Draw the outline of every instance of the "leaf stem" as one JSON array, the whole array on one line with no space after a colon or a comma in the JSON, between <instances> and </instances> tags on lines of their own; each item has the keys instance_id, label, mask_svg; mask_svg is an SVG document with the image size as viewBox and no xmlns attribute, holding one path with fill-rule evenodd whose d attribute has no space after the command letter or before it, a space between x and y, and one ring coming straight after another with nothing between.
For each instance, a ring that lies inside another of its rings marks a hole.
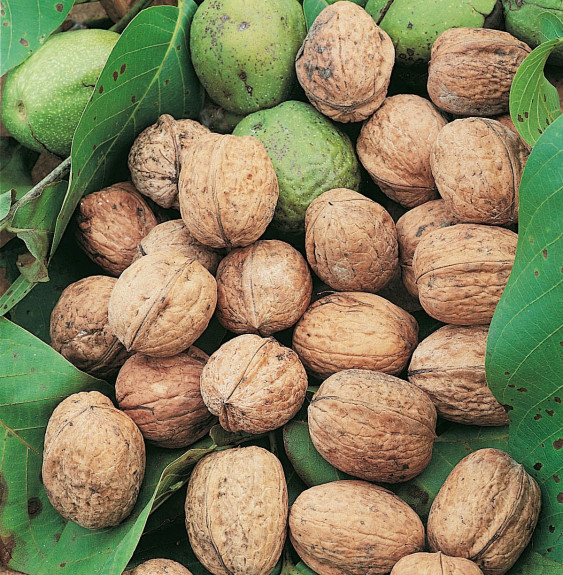
<instances>
[{"instance_id":1,"label":"leaf stem","mask_svg":"<svg viewBox=\"0 0 563 575\"><path fill-rule=\"evenodd\" d=\"M133 19L140 11L146 8L151 4L152 0L138 0L132 8L115 24L108 29L114 32L121 33Z\"/></svg>"}]
</instances>

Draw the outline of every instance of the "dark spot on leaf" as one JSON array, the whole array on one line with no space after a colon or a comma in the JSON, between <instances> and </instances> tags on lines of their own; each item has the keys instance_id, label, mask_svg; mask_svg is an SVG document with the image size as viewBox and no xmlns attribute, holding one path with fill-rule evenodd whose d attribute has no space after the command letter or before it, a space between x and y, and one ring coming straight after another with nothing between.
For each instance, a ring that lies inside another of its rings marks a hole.
<instances>
[{"instance_id":1,"label":"dark spot on leaf","mask_svg":"<svg viewBox=\"0 0 563 575\"><path fill-rule=\"evenodd\" d=\"M562 447L563 449L563 439L561 438L560 438L552 443L555 450L560 450Z\"/></svg>"},{"instance_id":2,"label":"dark spot on leaf","mask_svg":"<svg viewBox=\"0 0 563 575\"><path fill-rule=\"evenodd\" d=\"M548 409L545 410L547 414L551 417L553 417L554 413L554 411L552 410L546 410Z\"/></svg>"},{"instance_id":3,"label":"dark spot on leaf","mask_svg":"<svg viewBox=\"0 0 563 575\"><path fill-rule=\"evenodd\" d=\"M539 272L540 271L536 270L535 269L534 274L537 278L539 276Z\"/></svg>"},{"instance_id":4,"label":"dark spot on leaf","mask_svg":"<svg viewBox=\"0 0 563 575\"><path fill-rule=\"evenodd\" d=\"M245 81L247 77L246 72L243 70L241 70L238 75L239 78L243 81Z\"/></svg>"},{"instance_id":5,"label":"dark spot on leaf","mask_svg":"<svg viewBox=\"0 0 563 575\"><path fill-rule=\"evenodd\" d=\"M99 92L101 95L103 92L103 85L100 85Z\"/></svg>"},{"instance_id":6,"label":"dark spot on leaf","mask_svg":"<svg viewBox=\"0 0 563 575\"><path fill-rule=\"evenodd\" d=\"M62 568L66 567L66 562L62 562L64 563L60 563L60 567Z\"/></svg>"},{"instance_id":7,"label":"dark spot on leaf","mask_svg":"<svg viewBox=\"0 0 563 575\"><path fill-rule=\"evenodd\" d=\"M508 384L508 387L511 388L515 388L515 385L513 384Z\"/></svg>"},{"instance_id":8,"label":"dark spot on leaf","mask_svg":"<svg viewBox=\"0 0 563 575\"><path fill-rule=\"evenodd\" d=\"M556 396L555 395L554 400L555 402L561 404L561 400L562 401L560 397Z\"/></svg>"},{"instance_id":9,"label":"dark spot on leaf","mask_svg":"<svg viewBox=\"0 0 563 575\"><path fill-rule=\"evenodd\" d=\"M239 24L238 29L239 31L243 31L249 28L251 23L244 21Z\"/></svg>"},{"instance_id":10,"label":"dark spot on leaf","mask_svg":"<svg viewBox=\"0 0 563 575\"><path fill-rule=\"evenodd\" d=\"M181 50L181 45L178 45L176 48L178 51Z\"/></svg>"},{"instance_id":11,"label":"dark spot on leaf","mask_svg":"<svg viewBox=\"0 0 563 575\"><path fill-rule=\"evenodd\" d=\"M517 117L518 122L522 122L524 121L521 115L519 113Z\"/></svg>"},{"instance_id":12,"label":"dark spot on leaf","mask_svg":"<svg viewBox=\"0 0 563 575\"><path fill-rule=\"evenodd\" d=\"M62 12L64 8L62 3L57 3L55 7L58 12Z\"/></svg>"},{"instance_id":13,"label":"dark spot on leaf","mask_svg":"<svg viewBox=\"0 0 563 575\"><path fill-rule=\"evenodd\" d=\"M556 483L559 483L560 481L560 479L558 475L553 475L553 478Z\"/></svg>"},{"instance_id":14,"label":"dark spot on leaf","mask_svg":"<svg viewBox=\"0 0 563 575\"><path fill-rule=\"evenodd\" d=\"M543 130L540 128L538 128L538 131L541 136L543 134Z\"/></svg>"},{"instance_id":15,"label":"dark spot on leaf","mask_svg":"<svg viewBox=\"0 0 563 575\"><path fill-rule=\"evenodd\" d=\"M1 472L0 475L0 512L6 503L8 498L8 486L4 476Z\"/></svg>"},{"instance_id":16,"label":"dark spot on leaf","mask_svg":"<svg viewBox=\"0 0 563 575\"><path fill-rule=\"evenodd\" d=\"M413 25L410 21L407 26L407 29L410 30L413 28Z\"/></svg>"},{"instance_id":17,"label":"dark spot on leaf","mask_svg":"<svg viewBox=\"0 0 563 575\"><path fill-rule=\"evenodd\" d=\"M512 411L514 408L513 406L506 404L503 405L503 406L506 412Z\"/></svg>"},{"instance_id":18,"label":"dark spot on leaf","mask_svg":"<svg viewBox=\"0 0 563 575\"><path fill-rule=\"evenodd\" d=\"M118 72L116 71L114 71L112 75L115 82L116 80L117 82L118 76Z\"/></svg>"},{"instance_id":19,"label":"dark spot on leaf","mask_svg":"<svg viewBox=\"0 0 563 575\"><path fill-rule=\"evenodd\" d=\"M125 63L123 64L122 65L120 69L120 74L123 74L125 72L126 68L126 64Z\"/></svg>"},{"instance_id":20,"label":"dark spot on leaf","mask_svg":"<svg viewBox=\"0 0 563 575\"><path fill-rule=\"evenodd\" d=\"M19 43L26 47L29 46L29 43L26 39L22 38L19 41Z\"/></svg>"},{"instance_id":21,"label":"dark spot on leaf","mask_svg":"<svg viewBox=\"0 0 563 575\"><path fill-rule=\"evenodd\" d=\"M164 83L166 85L168 85L170 81L169 79L166 79Z\"/></svg>"},{"instance_id":22,"label":"dark spot on leaf","mask_svg":"<svg viewBox=\"0 0 563 575\"><path fill-rule=\"evenodd\" d=\"M136 99L137 98L133 95L131 98L131 102L134 103L135 103Z\"/></svg>"},{"instance_id":23,"label":"dark spot on leaf","mask_svg":"<svg viewBox=\"0 0 563 575\"><path fill-rule=\"evenodd\" d=\"M563 503L563 493L559 493L557 496L557 499L558 503Z\"/></svg>"},{"instance_id":24,"label":"dark spot on leaf","mask_svg":"<svg viewBox=\"0 0 563 575\"><path fill-rule=\"evenodd\" d=\"M407 492L409 496L420 501L421 504L425 505L429 501L429 497L428 493L423 490L415 485L409 485L407 488Z\"/></svg>"},{"instance_id":25,"label":"dark spot on leaf","mask_svg":"<svg viewBox=\"0 0 563 575\"><path fill-rule=\"evenodd\" d=\"M95 143L93 146L93 151L96 150L97 146Z\"/></svg>"},{"instance_id":26,"label":"dark spot on leaf","mask_svg":"<svg viewBox=\"0 0 563 575\"><path fill-rule=\"evenodd\" d=\"M510 375L510 372L506 371L504 373L505 377L506 376Z\"/></svg>"},{"instance_id":27,"label":"dark spot on leaf","mask_svg":"<svg viewBox=\"0 0 563 575\"><path fill-rule=\"evenodd\" d=\"M555 526L551 525L548 528L550 533L554 533L555 529Z\"/></svg>"},{"instance_id":28,"label":"dark spot on leaf","mask_svg":"<svg viewBox=\"0 0 563 575\"><path fill-rule=\"evenodd\" d=\"M532 237L530 237L529 240L532 245L534 242L534 238Z\"/></svg>"},{"instance_id":29,"label":"dark spot on leaf","mask_svg":"<svg viewBox=\"0 0 563 575\"><path fill-rule=\"evenodd\" d=\"M9 26L9 22L8 21L4 21L3 24L3 26Z\"/></svg>"},{"instance_id":30,"label":"dark spot on leaf","mask_svg":"<svg viewBox=\"0 0 563 575\"><path fill-rule=\"evenodd\" d=\"M97 117L98 116L94 116L93 119L93 121L96 121Z\"/></svg>"},{"instance_id":31,"label":"dark spot on leaf","mask_svg":"<svg viewBox=\"0 0 563 575\"><path fill-rule=\"evenodd\" d=\"M536 421L540 420L542 417L542 415L538 413L538 414L535 415L533 419Z\"/></svg>"},{"instance_id":32,"label":"dark spot on leaf","mask_svg":"<svg viewBox=\"0 0 563 575\"><path fill-rule=\"evenodd\" d=\"M547 256L548 254L547 249L544 249L542 252L542 254L545 260L546 258L547 260Z\"/></svg>"},{"instance_id":33,"label":"dark spot on leaf","mask_svg":"<svg viewBox=\"0 0 563 575\"><path fill-rule=\"evenodd\" d=\"M554 548L550 547L545 550L549 553L551 553L553 549Z\"/></svg>"},{"instance_id":34,"label":"dark spot on leaf","mask_svg":"<svg viewBox=\"0 0 563 575\"><path fill-rule=\"evenodd\" d=\"M61 537L61 533L56 533L54 536L54 541L58 543Z\"/></svg>"},{"instance_id":35,"label":"dark spot on leaf","mask_svg":"<svg viewBox=\"0 0 563 575\"><path fill-rule=\"evenodd\" d=\"M524 112L524 116L527 120L529 117L529 112L525 111L527 112Z\"/></svg>"},{"instance_id":36,"label":"dark spot on leaf","mask_svg":"<svg viewBox=\"0 0 563 575\"><path fill-rule=\"evenodd\" d=\"M540 471L543 466L543 464L539 462L537 462L533 467L535 470Z\"/></svg>"},{"instance_id":37,"label":"dark spot on leaf","mask_svg":"<svg viewBox=\"0 0 563 575\"><path fill-rule=\"evenodd\" d=\"M521 387L522 388L518 388L517 391L520 392L526 392L528 391L527 388Z\"/></svg>"},{"instance_id":38,"label":"dark spot on leaf","mask_svg":"<svg viewBox=\"0 0 563 575\"><path fill-rule=\"evenodd\" d=\"M42 511L42 503L38 497L33 497L28 500L28 515L30 519L32 519L40 515Z\"/></svg>"},{"instance_id":39,"label":"dark spot on leaf","mask_svg":"<svg viewBox=\"0 0 563 575\"><path fill-rule=\"evenodd\" d=\"M0 536L0 564L7 565L11 559L12 555L15 545L15 539L13 535L8 536Z\"/></svg>"}]
</instances>

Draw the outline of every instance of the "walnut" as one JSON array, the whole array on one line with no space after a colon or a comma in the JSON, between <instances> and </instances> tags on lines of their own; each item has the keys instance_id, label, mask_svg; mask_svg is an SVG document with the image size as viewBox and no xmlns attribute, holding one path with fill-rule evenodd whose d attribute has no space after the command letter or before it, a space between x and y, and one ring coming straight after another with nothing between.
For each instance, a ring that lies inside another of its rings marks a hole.
<instances>
[{"instance_id":1,"label":"walnut","mask_svg":"<svg viewBox=\"0 0 563 575\"><path fill-rule=\"evenodd\" d=\"M111 294L108 310L109 326L128 351L133 351L157 357L172 356L188 348L205 330L213 314L216 303L216 283L214 278L199 262L186 258L180 253L171 250L158 252L143 257L132 264L119 278Z\"/></svg>"},{"instance_id":2,"label":"walnut","mask_svg":"<svg viewBox=\"0 0 563 575\"><path fill-rule=\"evenodd\" d=\"M541 494L538 484L523 468L506 453L497 449L488 448L476 451L462 459L453 469L440 489L431 507L428 519L428 541L431 551L440 551L447 555L467 558L475 562L486 575L502 575L510 569L529 542L538 519L541 503Z\"/></svg>"},{"instance_id":3,"label":"walnut","mask_svg":"<svg viewBox=\"0 0 563 575\"><path fill-rule=\"evenodd\" d=\"M188 230L199 242L214 248L228 248L245 246L254 242L263 234L273 217L279 193L277 177L272 163L262 143L252 136L241 136L212 134L197 141L183 154L179 185L179 197L181 214Z\"/></svg>"},{"instance_id":4,"label":"walnut","mask_svg":"<svg viewBox=\"0 0 563 575\"><path fill-rule=\"evenodd\" d=\"M52 413L47 426L43 454L42 479L49 501L60 515L88 529L98 529L117 525L129 515L136 501L145 472L145 448L142 435L131 419L114 407L110 400L99 392L93 391L72 394L60 403Z\"/></svg>"},{"instance_id":5,"label":"walnut","mask_svg":"<svg viewBox=\"0 0 563 575\"><path fill-rule=\"evenodd\" d=\"M129 182L123 182L108 187L88 195L81 199L75 215L75 236L78 244L92 261L98 265L107 273L117 277L132 263L139 243L157 223L157 219L148 204Z\"/></svg>"},{"instance_id":6,"label":"walnut","mask_svg":"<svg viewBox=\"0 0 563 575\"><path fill-rule=\"evenodd\" d=\"M423 550L425 541L424 527L419 517L404 501L386 489L364 481L354 480L340 480L312 487L302 492L292 505L289 517L289 536L292 544L304 563L320 575L378 575L388 573L396 562L404 556Z\"/></svg>"},{"instance_id":7,"label":"walnut","mask_svg":"<svg viewBox=\"0 0 563 575\"><path fill-rule=\"evenodd\" d=\"M398 246L395 225L389 213L379 204L352 190L340 188L324 192L309 205L305 218L305 243L307 258L313 270L321 280L338 291L366 291L375 293L391 281L398 268Z\"/></svg>"},{"instance_id":8,"label":"walnut","mask_svg":"<svg viewBox=\"0 0 563 575\"><path fill-rule=\"evenodd\" d=\"M118 22L135 4L137 0L100 0L100 3L106 11L108 15L114 22ZM158 6L163 5L178 6L178 0L153 0L149 6Z\"/></svg>"},{"instance_id":9,"label":"walnut","mask_svg":"<svg viewBox=\"0 0 563 575\"><path fill-rule=\"evenodd\" d=\"M133 355L122 367L117 378L115 386L116 400L120 409L126 413L138 426L145 439L160 447L173 448L186 447L206 435L216 422L216 418L209 412L202 398L200 390L200 377L205 364L209 358L204 352L193 346L185 352L169 357L152 357L139 354Z\"/></svg>"},{"instance_id":10,"label":"walnut","mask_svg":"<svg viewBox=\"0 0 563 575\"><path fill-rule=\"evenodd\" d=\"M386 95L395 58L394 46L388 34L377 25L372 17L362 8L350 2L338 2L326 7L315 19L296 57L297 78L311 103L323 114L338 122L358 122L366 119L381 105Z\"/></svg>"},{"instance_id":11,"label":"walnut","mask_svg":"<svg viewBox=\"0 0 563 575\"><path fill-rule=\"evenodd\" d=\"M152 559L144 562L132 570L128 570L122 575L192 575L191 571L187 569L179 563L169 559L162 559Z\"/></svg>"},{"instance_id":12,"label":"walnut","mask_svg":"<svg viewBox=\"0 0 563 575\"><path fill-rule=\"evenodd\" d=\"M391 571L391 575L483 575L481 569L473 562L460 557L450 557L445 555L440 552L432 553L418 552L404 557L397 562Z\"/></svg>"},{"instance_id":13,"label":"walnut","mask_svg":"<svg viewBox=\"0 0 563 575\"><path fill-rule=\"evenodd\" d=\"M50 330L51 346L79 369L99 378L112 377L117 373L129 355L108 325L108 306L111 293L117 280L107 276L90 276L73 283L65 288L52 311L50 321Z\"/></svg>"},{"instance_id":14,"label":"walnut","mask_svg":"<svg viewBox=\"0 0 563 575\"><path fill-rule=\"evenodd\" d=\"M448 112L465 116L489 116L508 112L510 90L514 76L523 59L531 52L530 47L507 32L493 29L460 27L447 29L437 38L432 47L427 87L430 98L440 108Z\"/></svg>"},{"instance_id":15,"label":"walnut","mask_svg":"<svg viewBox=\"0 0 563 575\"><path fill-rule=\"evenodd\" d=\"M245 334L230 340L222 345L210 358L201 375L201 392L203 400L211 412L219 416L221 426L228 431L245 431L249 433L264 433L281 427L295 415L304 401L308 383L306 372L294 350L281 346L273 337L265 338L252 334Z\"/></svg>"},{"instance_id":16,"label":"walnut","mask_svg":"<svg viewBox=\"0 0 563 575\"><path fill-rule=\"evenodd\" d=\"M432 147L440 131L447 123L444 117L427 99L411 94L400 94L386 99L384 103L362 127L357 143L357 151L359 159L373 180L390 199L408 208L416 206L438 197L430 163L430 155Z\"/></svg>"},{"instance_id":17,"label":"walnut","mask_svg":"<svg viewBox=\"0 0 563 575\"><path fill-rule=\"evenodd\" d=\"M131 148L128 158L128 164L132 180L139 192L150 198L157 204L165 208L179 208L178 197L178 186L181 164L181 153L204 136L210 134L210 130L198 122L190 119L182 119L176 120L168 114L162 114L157 122L147 128L138 135Z\"/></svg>"},{"instance_id":18,"label":"walnut","mask_svg":"<svg viewBox=\"0 0 563 575\"><path fill-rule=\"evenodd\" d=\"M428 315L442 322L459 325L470 325L489 324L511 273L516 251L517 234L501 227L472 224L457 224L453 226L437 229L423 237L416 249L413 260L413 267L421 304Z\"/></svg>"},{"instance_id":19,"label":"walnut","mask_svg":"<svg viewBox=\"0 0 563 575\"><path fill-rule=\"evenodd\" d=\"M507 128L516 134L517 134L528 153L532 152L531 151L532 147L520 137L509 113L497 116L496 115L493 119L499 122Z\"/></svg>"},{"instance_id":20,"label":"walnut","mask_svg":"<svg viewBox=\"0 0 563 575\"><path fill-rule=\"evenodd\" d=\"M311 305L296 325L293 336L293 347L306 368L317 377L323 379L341 370L354 368L365 369L393 374L399 374L407 364L412 353L418 342L418 325L414 317L402 309L379 296L370 293L358 292L341 292L324 296Z\"/></svg>"},{"instance_id":21,"label":"walnut","mask_svg":"<svg viewBox=\"0 0 563 575\"><path fill-rule=\"evenodd\" d=\"M218 300L217 305L217 317L222 325L234 333L254 333L266 336L293 326L303 314L310 302L312 290L312 278L306 261L298 251L287 243L277 240L261 240L243 248L234 249L221 261L217 273Z\"/></svg>"},{"instance_id":22,"label":"walnut","mask_svg":"<svg viewBox=\"0 0 563 575\"><path fill-rule=\"evenodd\" d=\"M215 575L269 575L280 557L286 537L286 527L288 511L288 493L282 465L275 455L258 446L250 446L211 453L198 462L191 475L187 491L185 507L187 532L192 549L203 566Z\"/></svg>"}]
</instances>

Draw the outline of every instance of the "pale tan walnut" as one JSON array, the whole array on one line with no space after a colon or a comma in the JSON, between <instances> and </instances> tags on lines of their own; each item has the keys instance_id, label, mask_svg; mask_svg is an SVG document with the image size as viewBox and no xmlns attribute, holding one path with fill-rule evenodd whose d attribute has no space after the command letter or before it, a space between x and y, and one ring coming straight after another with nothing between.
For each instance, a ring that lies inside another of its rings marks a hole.
<instances>
[{"instance_id":1,"label":"pale tan walnut","mask_svg":"<svg viewBox=\"0 0 563 575\"><path fill-rule=\"evenodd\" d=\"M528 152L531 152L531 148L519 135L510 115L509 113L497 116L496 115L493 119L499 122L516 134L518 135L522 143Z\"/></svg>"},{"instance_id":2,"label":"pale tan walnut","mask_svg":"<svg viewBox=\"0 0 563 575\"><path fill-rule=\"evenodd\" d=\"M377 292L390 282L398 268L398 245L394 220L380 204L352 190L339 188L324 192L313 201L307 209L305 217L305 244L307 259L313 270L320 279L334 289L341 291L358 291Z\"/></svg>"},{"instance_id":3,"label":"pale tan walnut","mask_svg":"<svg viewBox=\"0 0 563 575\"><path fill-rule=\"evenodd\" d=\"M296 57L296 71L298 79L312 105L325 115L338 122L358 122L366 119L381 105L386 95L395 59L395 50L392 41L388 35L363 8L351 2L338 2L326 7L315 19Z\"/></svg>"},{"instance_id":4,"label":"pale tan walnut","mask_svg":"<svg viewBox=\"0 0 563 575\"><path fill-rule=\"evenodd\" d=\"M494 29L462 28L449 28L437 38L432 47L427 86L429 96L438 107L450 113L468 116L490 116L507 112L509 108L509 93L515 73L523 60L531 51L530 47L507 32Z\"/></svg>"},{"instance_id":5,"label":"pale tan walnut","mask_svg":"<svg viewBox=\"0 0 563 575\"><path fill-rule=\"evenodd\" d=\"M386 489L364 481L356 480L340 480L312 487L302 492L291 507L289 518L289 539L302 560L319 575L377 575L389 573L395 563L404 556L423 550L425 541L424 527L419 517L404 501Z\"/></svg>"},{"instance_id":6,"label":"pale tan walnut","mask_svg":"<svg viewBox=\"0 0 563 575\"><path fill-rule=\"evenodd\" d=\"M108 310L110 328L124 345L127 350L157 357L173 356L188 348L205 330L213 314L216 304L217 291L214 277L198 262L172 250L158 252L143 257L132 264L119 278L111 294Z\"/></svg>"},{"instance_id":7,"label":"pale tan walnut","mask_svg":"<svg viewBox=\"0 0 563 575\"><path fill-rule=\"evenodd\" d=\"M431 461L437 416L435 407L429 397L417 387L393 376L368 370L350 369L332 375L322 383L308 407L308 418L311 440L322 457L335 467L348 474L369 481L396 483L408 481L423 471Z\"/></svg>"},{"instance_id":8,"label":"pale tan walnut","mask_svg":"<svg viewBox=\"0 0 563 575\"><path fill-rule=\"evenodd\" d=\"M509 420L504 408L494 397L489 388L486 380L485 369L486 343L489 330L488 326L468 326L446 325L430 335L419 344L413 353L408 370L408 380L421 389L431 398L438 412L444 419L468 425L495 426L508 425Z\"/></svg>"},{"instance_id":9,"label":"pale tan walnut","mask_svg":"<svg viewBox=\"0 0 563 575\"><path fill-rule=\"evenodd\" d=\"M445 201L449 211L461 222L502 225L515 223L518 218L519 185L528 155L528 151L519 136L496 120L485 118L463 118L450 123L441 130L432 149L431 160L432 170L440 194Z\"/></svg>"},{"instance_id":10,"label":"pale tan walnut","mask_svg":"<svg viewBox=\"0 0 563 575\"><path fill-rule=\"evenodd\" d=\"M257 445L215 452L206 456L194 467L188 486L185 505L186 526L191 547L199 560L213 575L269 575L281 555L286 536L286 527L288 511L288 493L282 465L275 455Z\"/></svg>"},{"instance_id":11,"label":"pale tan walnut","mask_svg":"<svg viewBox=\"0 0 563 575\"><path fill-rule=\"evenodd\" d=\"M446 555L462 557L472 560L479 566L485 575L502 575L510 569L529 542L537 522L541 505L541 494L538 484L525 470L523 466L515 461L506 453L497 449L488 448L476 451L465 457L453 469L440 489L431 507L428 520L428 543L432 551L440 551Z\"/></svg>"},{"instance_id":12,"label":"pale tan walnut","mask_svg":"<svg viewBox=\"0 0 563 575\"><path fill-rule=\"evenodd\" d=\"M176 120L170 115L164 114L159 117L157 122L147 128L138 135L131 148L128 157L128 164L132 180L139 192L150 198L157 204L165 208L179 208L178 197L178 184L181 166L181 154L203 136L210 134L210 130L198 122L190 119L182 119Z\"/></svg>"},{"instance_id":13,"label":"pale tan walnut","mask_svg":"<svg viewBox=\"0 0 563 575\"><path fill-rule=\"evenodd\" d=\"M162 559L152 559L144 562L132 570L125 571L123 575L192 575L192 572L179 563L169 559Z\"/></svg>"},{"instance_id":14,"label":"pale tan walnut","mask_svg":"<svg viewBox=\"0 0 563 575\"><path fill-rule=\"evenodd\" d=\"M57 512L65 518L89 529L98 529L118 525L130 514L136 501L144 475L145 467L145 447L142 434L130 418L114 407L110 400L98 391L74 393L60 403L53 412L47 425L43 452L42 479L49 500Z\"/></svg>"},{"instance_id":15,"label":"pale tan walnut","mask_svg":"<svg viewBox=\"0 0 563 575\"><path fill-rule=\"evenodd\" d=\"M283 346L272 337L265 338L252 334L243 334L223 344L211 357L203 369L200 383L203 400L211 412L218 416L222 427L231 432L244 431L250 433L264 433L281 427L297 413L304 401L308 383L306 372L297 355L292 349Z\"/></svg>"},{"instance_id":16,"label":"pale tan walnut","mask_svg":"<svg viewBox=\"0 0 563 575\"><path fill-rule=\"evenodd\" d=\"M179 185L179 198L181 215L190 233L200 242L213 248L227 248L247 246L257 240L263 234L273 217L279 194L277 177L272 163L262 143L252 136L241 136L212 134L198 140L183 154Z\"/></svg>"},{"instance_id":17,"label":"pale tan walnut","mask_svg":"<svg viewBox=\"0 0 563 575\"><path fill-rule=\"evenodd\" d=\"M396 226L399 248L399 260L401 268L402 280L408 292L414 297L418 298L418 290L416 285L412 263L414 254L417 246L423 237L436 229L455 225L457 220L448 209L443 198L427 202L410 210L398 219Z\"/></svg>"},{"instance_id":18,"label":"pale tan walnut","mask_svg":"<svg viewBox=\"0 0 563 575\"><path fill-rule=\"evenodd\" d=\"M216 275L218 292L217 311L217 318L224 327L235 333L253 333L266 336L293 326L303 314L310 303L312 290L312 280L308 265L303 256L292 246L280 240L260 240L246 247L232 250L221 262Z\"/></svg>"},{"instance_id":19,"label":"pale tan walnut","mask_svg":"<svg viewBox=\"0 0 563 575\"><path fill-rule=\"evenodd\" d=\"M109 326L108 317L108 308L110 296L116 282L116 278L105 276L90 276L73 283L64 289L50 316L50 330L51 346L77 368L94 376L103 378L115 376L129 355Z\"/></svg>"},{"instance_id":20,"label":"pale tan walnut","mask_svg":"<svg viewBox=\"0 0 563 575\"><path fill-rule=\"evenodd\" d=\"M148 204L129 182L122 182L88 195L81 199L75 214L75 236L78 244L90 259L108 273L117 277L132 263L139 243L158 222L154 214Z\"/></svg>"},{"instance_id":21,"label":"pale tan walnut","mask_svg":"<svg viewBox=\"0 0 563 575\"><path fill-rule=\"evenodd\" d=\"M418 341L418 325L414 317L402 309L377 295L363 292L341 292L327 295L313 302L296 325L293 336L293 348L297 353L305 367L316 377L324 379L339 371L355 368L398 374L405 368Z\"/></svg>"},{"instance_id":22,"label":"pale tan walnut","mask_svg":"<svg viewBox=\"0 0 563 575\"><path fill-rule=\"evenodd\" d=\"M391 575L483 575L481 570L473 561L459 557L450 557L439 552L435 553L418 552L404 557L397 562L391 571Z\"/></svg>"},{"instance_id":23,"label":"pale tan walnut","mask_svg":"<svg viewBox=\"0 0 563 575\"><path fill-rule=\"evenodd\" d=\"M453 226L434 230L422 238L415 251L413 262L413 267L421 304L428 315L442 322L457 325L480 325L489 324L509 278L514 261L517 243L517 234L501 227L472 224L457 224Z\"/></svg>"},{"instance_id":24,"label":"pale tan walnut","mask_svg":"<svg viewBox=\"0 0 563 575\"><path fill-rule=\"evenodd\" d=\"M120 409L124 412L137 424L145 439L160 447L173 448L181 448L189 445L206 435L217 420L208 410L202 398L200 390L200 377L205 364L209 358L204 352L193 346L186 351L170 357L152 357L141 354L135 354L124 364L118 375L115 386L116 400Z\"/></svg>"},{"instance_id":25,"label":"pale tan walnut","mask_svg":"<svg viewBox=\"0 0 563 575\"><path fill-rule=\"evenodd\" d=\"M171 249L182 253L185 257L196 260L204 266L211 274L215 274L218 265L221 258L219 252L198 242L188 231L182 219L170 220L159 224L152 229L141 241L138 246L135 260L141 257L158 251Z\"/></svg>"},{"instance_id":26,"label":"pale tan walnut","mask_svg":"<svg viewBox=\"0 0 563 575\"><path fill-rule=\"evenodd\" d=\"M435 183L430 164L430 155L432 147L441 129L447 124L446 120L431 102L419 96L408 94L399 94L386 99L381 107L363 125L357 141L357 153L362 164L369 173L372 179L389 198L408 208L416 206L438 197Z\"/></svg>"}]
</instances>

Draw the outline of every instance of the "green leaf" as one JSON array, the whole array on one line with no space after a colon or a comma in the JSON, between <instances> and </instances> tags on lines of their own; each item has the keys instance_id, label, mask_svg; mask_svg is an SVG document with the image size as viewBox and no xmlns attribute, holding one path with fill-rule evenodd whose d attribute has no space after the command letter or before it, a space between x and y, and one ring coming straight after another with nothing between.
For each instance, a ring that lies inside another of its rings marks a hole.
<instances>
[{"instance_id":1,"label":"green leaf","mask_svg":"<svg viewBox=\"0 0 563 575\"><path fill-rule=\"evenodd\" d=\"M128 178L127 156L134 139L143 129L152 124L164 113L180 118L197 116L203 104L203 90L194 72L189 53L189 25L198 6L191 0L183 0L178 7L158 6L141 11L123 32L112 52L99 78L90 101L84 111L74 136L71 153L72 164L70 186L57 222L51 253L55 251L73 212L82 196Z\"/></svg>"},{"instance_id":2,"label":"green leaf","mask_svg":"<svg viewBox=\"0 0 563 575\"><path fill-rule=\"evenodd\" d=\"M16 192L13 195L13 201L22 197L32 186L31 170L38 156L36 152L30 150L24 147L11 137L0 137L0 227L1 221L8 213L11 203L12 190Z\"/></svg>"},{"instance_id":3,"label":"green leaf","mask_svg":"<svg viewBox=\"0 0 563 575\"><path fill-rule=\"evenodd\" d=\"M562 567L561 563L553 561L544 557L533 550L531 546L528 546L512 568L508 571L507 575L559 575L562 571Z\"/></svg>"},{"instance_id":4,"label":"green leaf","mask_svg":"<svg viewBox=\"0 0 563 575\"><path fill-rule=\"evenodd\" d=\"M312 24L321 11L330 5L335 3L338 0L303 0L303 9L305 17L307 29L309 29ZM362 7L365 7L367 0L350 0L354 3Z\"/></svg>"},{"instance_id":5,"label":"green leaf","mask_svg":"<svg viewBox=\"0 0 563 575\"><path fill-rule=\"evenodd\" d=\"M492 392L501 403L509 407L510 429L509 451L541 484L543 500L539 524L534 535L535 551L563 563L562 467L563 457L562 401L563 397L563 331L560 312L561 308L563 247L561 220L563 209L563 117L559 117L545 132L531 152L520 183L519 234L515 261L509 280L493 317L487 342L486 377Z\"/></svg>"},{"instance_id":6,"label":"green leaf","mask_svg":"<svg viewBox=\"0 0 563 575\"><path fill-rule=\"evenodd\" d=\"M0 319L28 294L36 284L30 282L21 274L12 284L10 288L0 297Z\"/></svg>"},{"instance_id":7,"label":"green leaf","mask_svg":"<svg viewBox=\"0 0 563 575\"><path fill-rule=\"evenodd\" d=\"M19 64L40 47L51 33L59 27L72 7L75 0L0 0L0 50L2 54L0 65L0 76L4 75L7 71Z\"/></svg>"},{"instance_id":8,"label":"green leaf","mask_svg":"<svg viewBox=\"0 0 563 575\"><path fill-rule=\"evenodd\" d=\"M563 37L563 20L552 12L543 11L536 19L536 25L540 36L541 42L545 42L551 40Z\"/></svg>"}]
</instances>

